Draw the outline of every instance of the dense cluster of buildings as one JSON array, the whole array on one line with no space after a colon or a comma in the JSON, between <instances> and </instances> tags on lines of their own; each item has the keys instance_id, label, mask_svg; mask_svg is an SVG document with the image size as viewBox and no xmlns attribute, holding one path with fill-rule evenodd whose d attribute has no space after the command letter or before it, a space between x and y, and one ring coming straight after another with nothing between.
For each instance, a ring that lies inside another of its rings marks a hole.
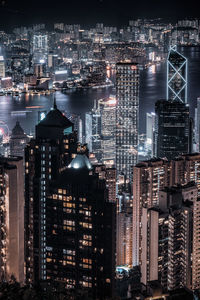
<instances>
[{"instance_id":1,"label":"dense cluster of buildings","mask_svg":"<svg viewBox=\"0 0 200 300\"><path fill-rule=\"evenodd\" d=\"M32 90L51 90L55 88L69 89L74 88L80 88L111 84L108 77L106 80L106 66L111 69L118 61L131 60L134 56L134 62L139 63L140 67L144 67L150 64L158 62L163 59L170 45L199 45L199 20L195 19L179 21L177 24L171 24L165 23L160 19L149 20L143 19L129 21L129 25L122 28L112 27L108 27L101 23L89 29L85 29L78 24L73 25L69 25L62 23L56 23L52 30L47 30L44 24L38 24L31 27L25 27L15 28L12 33L0 32L0 76L1 90L5 92L12 90L16 92Z\"/></svg>"},{"instance_id":2,"label":"dense cluster of buildings","mask_svg":"<svg viewBox=\"0 0 200 300\"><path fill-rule=\"evenodd\" d=\"M40 283L42 289L52 289L59 292L61 285L65 291L73 292L73 300L83 290L91 299L110 299L117 295L123 299L170 299L173 292L187 300L194 292L196 296L200 290L200 161L199 144L200 104L198 98L194 124L189 114L187 87L187 60L174 45L170 48L167 61L167 76L166 99L158 100L155 105L155 112L147 113L147 129L145 143L145 159L141 159L139 149L139 107L140 61L129 61L130 57L117 57L116 62L106 61L106 53L112 52L127 55L137 46L137 51L144 51L144 44L153 44L157 47L164 47L165 40L173 44L173 39L182 44L198 44L199 26L198 20L190 20L180 21L176 27L144 20L130 21L128 28L120 31L112 27L104 27L102 23L89 30L84 30L78 25L55 24L53 33L47 34L43 25L31 28L19 28L14 31L13 39L14 43L8 44L6 33L1 33L1 38L11 54L4 66L4 59L0 57L0 70L3 80L8 68L12 79L14 75L25 83L27 79L30 86L35 78L43 84L47 78L61 78L65 83L70 67L73 75L79 76L81 72L96 72L96 81L105 63L115 63L116 75L116 94L95 102L92 110L86 113L84 122L79 119L76 125L59 110L55 98L53 108L41 118L35 129L34 138L28 138L18 121L12 131L10 142L10 156L0 156L0 230L1 234L0 251L0 277L7 282L13 276L22 284L34 285ZM13 46L20 54L14 58L12 54ZM26 73L20 78L18 69ZM57 47L55 52L49 47ZM31 43L26 42L29 35ZM17 49L15 42L20 43ZM22 43L24 51L22 56Z\"/></svg>"}]
</instances>

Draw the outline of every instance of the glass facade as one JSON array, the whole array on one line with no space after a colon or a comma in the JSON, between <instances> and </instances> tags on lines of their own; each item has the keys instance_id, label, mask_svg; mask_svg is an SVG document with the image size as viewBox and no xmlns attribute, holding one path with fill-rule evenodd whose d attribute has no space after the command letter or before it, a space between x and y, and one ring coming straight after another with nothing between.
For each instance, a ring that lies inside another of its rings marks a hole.
<instances>
[{"instance_id":1,"label":"glass facade","mask_svg":"<svg viewBox=\"0 0 200 300\"><path fill-rule=\"evenodd\" d=\"M121 173L126 174L127 180L131 181L132 173L132 166L137 163L138 155L138 123L139 101L139 70L137 64L133 63L118 63L116 66L116 93L117 97L116 116L116 166L118 175Z\"/></svg>"},{"instance_id":2,"label":"glass facade","mask_svg":"<svg viewBox=\"0 0 200 300\"><path fill-rule=\"evenodd\" d=\"M172 46L170 50L168 57L167 64L167 100L173 100L179 101L185 103L187 103L187 59L181 54L177 51L176 46Z\"/></svg>"}]
</instances>

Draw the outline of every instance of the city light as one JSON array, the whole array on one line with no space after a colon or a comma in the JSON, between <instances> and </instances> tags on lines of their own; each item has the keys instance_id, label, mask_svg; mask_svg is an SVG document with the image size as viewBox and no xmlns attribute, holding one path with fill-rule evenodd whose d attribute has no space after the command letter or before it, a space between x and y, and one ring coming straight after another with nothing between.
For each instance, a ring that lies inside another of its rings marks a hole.
<instances>
[{"instance_id":1,"label":"city light","mask_svg":"<svg viewBox=\"0 0 200 300\"><path fill-rule=\"evenodd\" d=\"M0 62L0 240L0 293L3 299L40 299L147 299L200 299L200 84L200 18L187 17L187 11L196 13L198 7L188 2L186 7L182 1L181 10L176 1L167 4L168 19L163 17L163 3L154 5L151 0L140 3L134 2L109 5L106 1L92 5L80 0L57 3L53 6L35 2L21 3L18 14L11 1L1 1ZM120 10L142 16L127 20L118 18ZM45 20L49 23L30 24L33 19ZM102 15L102 23L89 23L100 18L97 14ZM179 19L180 10L185 11L184 19Z\"/></svg>"},{"instance_id":2,"label":"city light","mask_svg":"<svg viewBox=\"0 0 200 300\"><path fill-rule=\"evenodd\" d=\"M40 113L40 120L42 121L46 116L44 112Z\"/></svg>"}]
</instances>

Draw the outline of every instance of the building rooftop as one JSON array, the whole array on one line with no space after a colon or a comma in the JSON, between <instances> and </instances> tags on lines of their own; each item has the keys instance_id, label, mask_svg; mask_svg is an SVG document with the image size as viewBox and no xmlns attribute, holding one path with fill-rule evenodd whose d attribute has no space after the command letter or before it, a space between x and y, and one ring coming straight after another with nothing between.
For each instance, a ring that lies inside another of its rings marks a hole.
<instances>
[{"instance_id":1,"label":"building rooftop","mask_svg":"<svg viewBox=\"0 0 200 300\"><path fill-rule=\"evenodd\" d=\"M169 53L168 60L172 63L174 64L172 65L177 65L181 64L186 61L186 58L181 54L174 48L172 48Z\"/></svg>"},{"instance_id":2,"label":"building rooftop","mask_svg":"<svg viewBox=\"0 0 200 300\"><path fill-rule=\"evenodd\" d=\"M15 136L24 136L25 135L24 131L21 126L19 122L20 121L17 121L15 126L12 130L12 137Z\"/></svg>"},{"instance_id":3,"label":"building rooftop","mask_svg":"<svg viewBox=\"0 0 200 300\"><path fill-rule=\"evenodd\" d=\"M123 62L119 62L115 65L138 65L138 63L134 62L130 62L126 61L128 62L125 61Z\"/></svg>"},{"instance_id":4,"label":"building rooftop","mask_svg":"<svg viewBox=\"0 0 200 300\"><path fill-rule=\"evenodd\" d=\"M66 118L60 110L58 110L55 100L54 101L54 105L52 110L50 110L44 119L39 122L38 126L49 127L58 127L63 128L72 127L73 125L73 123L67 118Z\"/></svg>"},{"instance_id":5,"label":"building rooftop","mask_svg":"<svg viewBox=\"0 0 200 300\"><path fill-rule=\"evenodd\" d=\"M69 165L68 168L79 169L86 169L90 170L92 169L92 165L89 160L87 156L84 154L77 154L77 155L72 161Z\"/></svg>"}]
</instances>

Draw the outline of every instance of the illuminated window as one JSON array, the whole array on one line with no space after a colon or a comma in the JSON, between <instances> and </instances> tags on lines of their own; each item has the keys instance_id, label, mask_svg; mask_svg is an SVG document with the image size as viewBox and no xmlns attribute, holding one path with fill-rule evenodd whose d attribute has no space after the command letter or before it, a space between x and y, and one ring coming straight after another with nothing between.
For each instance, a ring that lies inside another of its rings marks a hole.
<instances>
[{"instance_id":1,"label":"illuminated window","mask_svg":"<svg viewBox=\"0 0 200 300\"><path fill-rule=\"evenodd\" d=\"M65 225L75 226L75 221L69 220L64 220L63 223Z\"/></svg>"},{"instance_id":2,"label":"illuminated window","mask_svg":"<svg viewBox=\"0 0 200 300\"><path fill-rule=\"evenodd\" d=\"M80 226L84 227L82 228L87 228L92 229L92 224L84 222L79 222Z\"/></svg>"},{"instance_id":3,"label":"illuminated window","mask_svg":"<svg viewBox=\"0 0 200 300\"><path fill-rule=\"evenodd\" d=\"M90 235L83 235L83 239L88 240L92 240L92 236Z\"/></svg>"},{"instance_id":4,"label":"illuminated window","mask_svg":"<svg viewBox=\"0 0 200 300\"><path fill-rule=\"evenodd\" d=\"M86 198L79 198L79 201L82 202L86 202Z\"/></svg>"},{"instance_id":5,"label":"illuminated window","mask_svg":"<svg viewBox=\"0 0 200 300\"><path fill-rule=\"evenodd\" d=\"M63 206L66 207L73 208L71 207L75 208L75 204L63 202Z\"/></svg>"},{"instance_id":6,"label":"illuminated window","mask_svg":"<svg viewBox=\"0 0 200 300\"><path fill-rule=\"evenodd\" d=\"M87 240L79 240L79 243L84 246L88 246L91 247L92 246L92 242Z\"/></svg>"},{"instance_id":7,"label":"illuminated window","mask_svg":"<svg viewBox=\"0 0 200 300\"><path fill-rule=\"evenodd\" d=\"M82 258L83 263L92 264L92 260L87 258Z\"/></svg>"}]
</instances>

